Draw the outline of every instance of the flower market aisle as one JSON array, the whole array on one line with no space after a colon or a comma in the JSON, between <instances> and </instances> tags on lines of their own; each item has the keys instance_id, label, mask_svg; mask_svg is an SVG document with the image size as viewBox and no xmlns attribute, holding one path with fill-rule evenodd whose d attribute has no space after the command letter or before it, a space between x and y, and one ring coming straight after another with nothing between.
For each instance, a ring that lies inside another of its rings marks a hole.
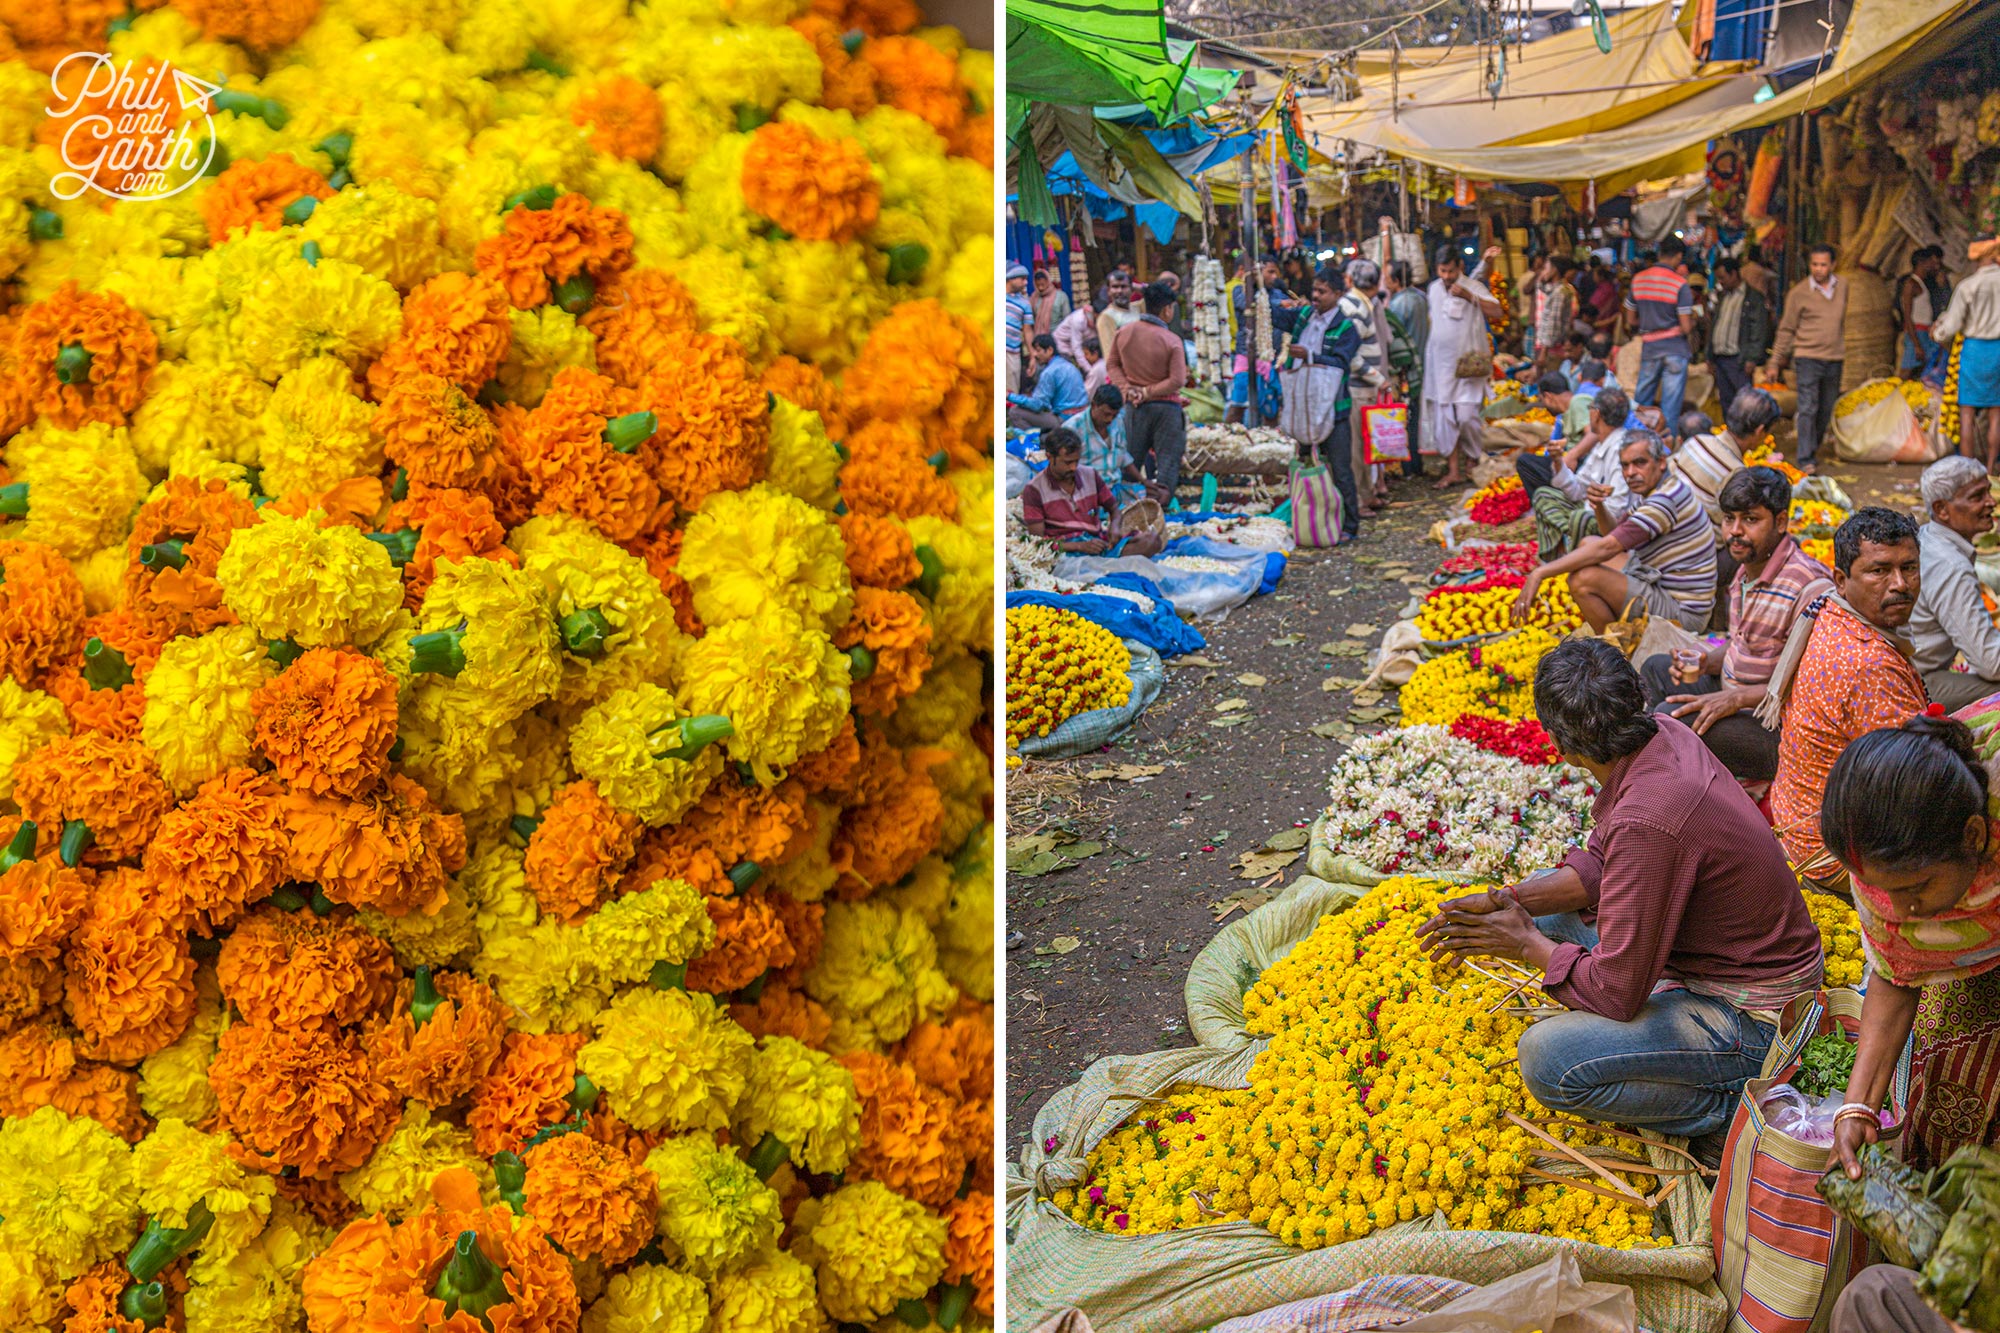
<instances>
[{"instance_id":1,"label":"flower market aisle","mask_svg":"<svg viewBox=\"0 0 2000 1333\"><path fill-rule=\"evenodd\" d=\"M1207 648L1169 663L1168 686L1119 745L1074 760L1029 762L1008 774L1009 845L1028 851L1007 874L1008 1016L1006 1115L1010 1145L1026 1137L1037 1107L1099 1056L1191 1044L1182 989L1190 961L1220 924L1261 903L1303 869L1304 825L1325 806L1326 776L1353 737L1395 717L1395 695L1355 694L1371 654L1441 557L1428 529L1439 519L1461 513L1462 490L1436 494L1427 481L1395 483L1395 505L1367 524L1362 542L1332 550L1295 550L1278 590L1237 607L1221 625L1201 624ZM1062 857L1028 858L1049 840ZM1051 859L1069 867L1036 874Z\"/></svg>"}]
</instances>

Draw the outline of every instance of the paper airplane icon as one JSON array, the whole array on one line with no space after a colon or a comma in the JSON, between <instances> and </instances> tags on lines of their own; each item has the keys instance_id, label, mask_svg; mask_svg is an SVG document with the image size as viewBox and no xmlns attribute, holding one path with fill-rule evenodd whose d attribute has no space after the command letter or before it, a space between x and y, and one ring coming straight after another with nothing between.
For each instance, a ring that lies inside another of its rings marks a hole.
<instances>
[{"instance_id":1,"label":"paper airplane icon","mask_svg":"<svg viewBox=\"0 0 2000 1333\"><path fill-rule=\"evenodd\" d=\"M185 110L207 110L208 99L222 90L222 85L202 80L176 68L173 72L181 107Z\"/></svg>"}]
</instances>

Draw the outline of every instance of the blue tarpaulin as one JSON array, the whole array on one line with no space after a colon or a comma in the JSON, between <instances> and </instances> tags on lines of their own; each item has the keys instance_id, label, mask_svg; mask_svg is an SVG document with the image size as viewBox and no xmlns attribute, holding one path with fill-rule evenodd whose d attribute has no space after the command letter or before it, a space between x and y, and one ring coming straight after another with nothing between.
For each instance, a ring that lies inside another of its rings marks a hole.
<instances>
[{"instance_id":1,"label":"blue tarpaulin","mask_svg":"<svg viewBox=\"0 0 2000 1333\"><path fill-rule=\"evenodd\" d=\"M1265 561L1262 582L1258 590L1259 595L1269 594L1277 587L1286 570L1287 558L1283 553L1274 551L1262 552L1201 536L1190 536L1172 539L1165 548L1163 554L1192 556L1226 560L1242 560L1251 555L1264 555Z\"/></svg>"},{"instance_id":2,"label":"blue tarpaulin","mask_svg":"<svg viewBox=\"0 0 2000 1333\"><path fill-rule=\"evenodd\" d=\"M1119 221L1129 216L1148 228L1162 245L1171 241L1180 215L1171 205L1148 201L1133 205L1111 197L1083 172L1072 153L1064 152L1045 172L1050 192L1055 195L1081 195L1091 216L1107 221ZM1167 130L1145 129L1145 137L1181 176L1188 179L1253 149L1259 136L1255 131L1220 137L1190 121ZM1018 202L1018 195L1009 195L1009 202Z\"/></svg>"},{"instance_id":3,"label":"blue tarpaulin","mask_svg":"<svg viewBox=\"0 0 2000 1333\"><path fill-rule=\"evenodd\" d=\"M1201 651L1207 644L1201 633L1178 618L1169 600L1150 581L1132 574L1114 574L1102 582L1143 593L1154 600L1155 609L1149 614L1127 599L1085 593L1071 596L1024 590L1008 592L1005 606L1043 606L1073 612L1121 637L1148 645L1165 658Z\"/></svg>"}]
</instances>

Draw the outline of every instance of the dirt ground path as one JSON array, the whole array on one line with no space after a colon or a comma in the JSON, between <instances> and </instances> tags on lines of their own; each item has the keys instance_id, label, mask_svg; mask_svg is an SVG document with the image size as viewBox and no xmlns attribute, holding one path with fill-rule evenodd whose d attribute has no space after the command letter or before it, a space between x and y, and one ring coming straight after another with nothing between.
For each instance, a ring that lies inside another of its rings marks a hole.
<instances>
[{"instance_id":1,"label":"dirt ground path","mask_svg":"<svg viewBox=\"0 0 2000 1333\"><path fill-rule=\"evenodd\" d=\"M1356 545L1295 555L1278 590L1236 609L1221 626L1201 626L1210 643L1198 662L1171 667L1168 688L1122 745L1079 760L1032 764L1008 776L1008 840L1047 833L1060 843L1102 846L1070 868L1039 875L1007 874L1007 1123L1010 1146L1024 1140L1042 1103L1101 1055L1188 1045L1182 986L1191 959L1227 917L1253 906L1302 871L1298 864L1255 880L1239 877L1237 861L1273 837L1310 823L1327 803L1326 776L1352 734L1394 724L1393 696L1357 703L1352 689L1329 681L1355 682L1367 674L1367 657L1403 609L1441 555L1427 530L1456 504L1461 492L1438 495L1426 482L1397 481L1394 503ZM1910 503L1919 467L1831 468L1856 503Z\"/></svg>"}]
</instances>

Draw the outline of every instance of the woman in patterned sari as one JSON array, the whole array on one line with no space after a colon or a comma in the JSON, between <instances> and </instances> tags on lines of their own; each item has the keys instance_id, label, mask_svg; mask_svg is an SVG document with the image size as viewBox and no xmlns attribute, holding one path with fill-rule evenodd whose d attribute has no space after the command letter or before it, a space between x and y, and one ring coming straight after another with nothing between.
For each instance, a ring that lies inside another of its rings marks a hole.
<instances>
[{"instance_id":1,"label":"woman in patterned sari","mask_svg":"<svg viewBox=\"0 0 2000 1333\"><path fill-rule=\"evenodd\" d=\"M1989 784L1988 766L2000 753L2000 696L1990 696L1947 718L1937 706L1900 727L1870 731L1845 749L1829 775L1820 818L1825 845L1850 873L1868 969L1856 1060L1835 1127L1835 1152L1852 1177L1860 1177L1856 1152L1878 1135L1877 1109L1884 1105L1896 1060L1914 1030L1916 1045L1907 1156L1920 1165L1935 1165L1961 1145L1993 1143L1996 1102L2000 1102L2000 810Z\"/></svg>"}]
</instances>

